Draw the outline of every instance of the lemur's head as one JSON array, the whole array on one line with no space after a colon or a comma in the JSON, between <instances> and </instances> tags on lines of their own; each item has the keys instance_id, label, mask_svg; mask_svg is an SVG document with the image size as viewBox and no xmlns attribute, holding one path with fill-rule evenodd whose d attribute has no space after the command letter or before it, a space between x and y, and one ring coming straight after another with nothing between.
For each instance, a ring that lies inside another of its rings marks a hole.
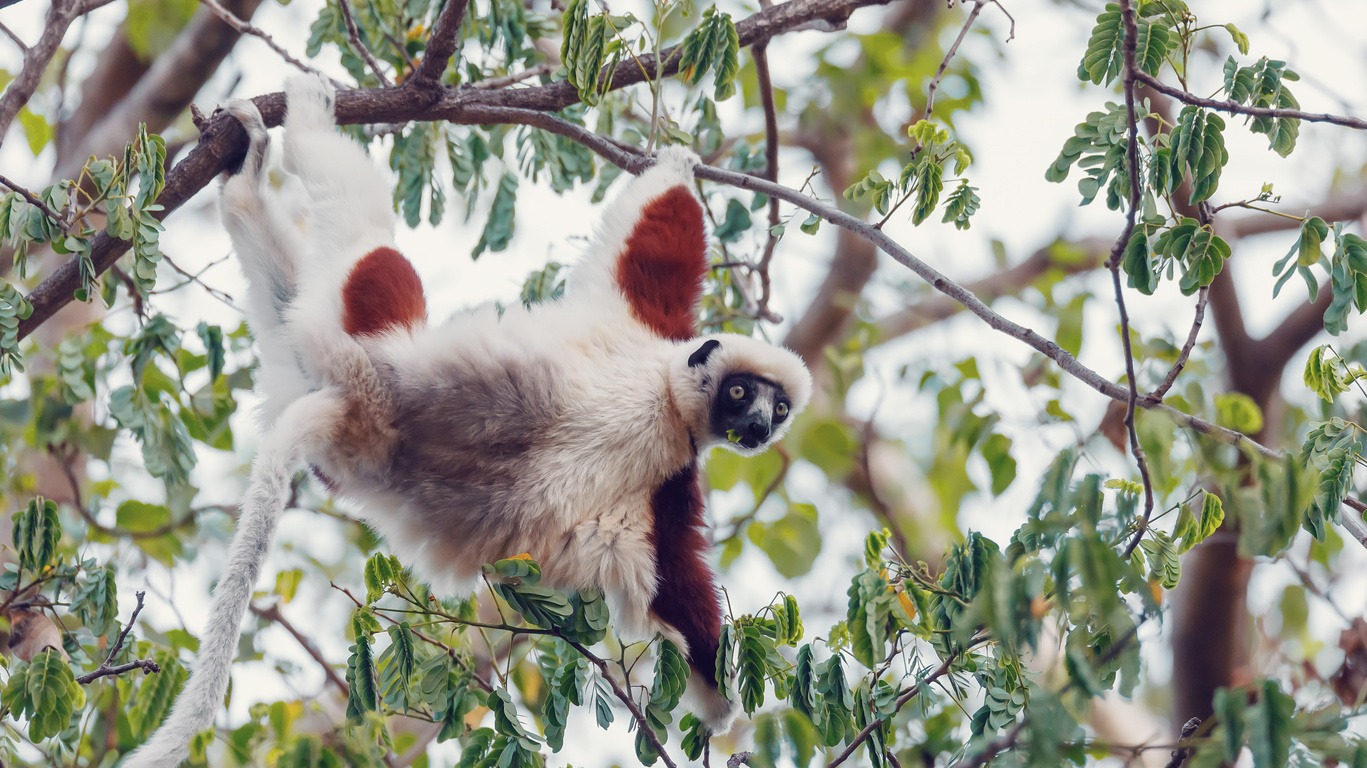
<instances>
[{"instance_id":1,"label":"lemur's head","mask_svg":"<svg viewBox=\"0 0 1367 768\"><path fill-rule=\"evenodd\" d=\"M795 417L806 407L811 395L811 377L800 358L788 350L747 337L731 334L718 334L682 343L678 352L687 355L686 368L677 372L687 384L676 389L676 398L686 391L681 404L692 425L692 433L702 449L720 444L746 456L759 453L786 434Z\"/></svg>"}]
</instances>

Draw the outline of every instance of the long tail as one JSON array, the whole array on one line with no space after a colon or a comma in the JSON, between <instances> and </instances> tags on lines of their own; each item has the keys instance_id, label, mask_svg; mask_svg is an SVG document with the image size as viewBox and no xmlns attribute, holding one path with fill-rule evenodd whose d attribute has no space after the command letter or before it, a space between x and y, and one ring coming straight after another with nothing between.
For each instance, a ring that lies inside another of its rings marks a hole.
<instances>
[{"instance_id":1,"label":"long tail","mask_svg":"<svg viewBox=\"0 0 1367 768\"><path fill-rule=\"evenodd\" d=\"M342 413L342 402L327 388L304 396L289 405L264 439L252 469L251 482L241 508L241 514L223 574L214 591L209 621L201 635L200 649L189 680L167 718L156 733L123 764L124 768L176 768L188 755L190 741L198 733L210 727L224 699L243 618L261 570L272 543L277 524L289 496L293 472L303 463L306 453L322 441L328 439Z\"/></svg>"}]
</instances>

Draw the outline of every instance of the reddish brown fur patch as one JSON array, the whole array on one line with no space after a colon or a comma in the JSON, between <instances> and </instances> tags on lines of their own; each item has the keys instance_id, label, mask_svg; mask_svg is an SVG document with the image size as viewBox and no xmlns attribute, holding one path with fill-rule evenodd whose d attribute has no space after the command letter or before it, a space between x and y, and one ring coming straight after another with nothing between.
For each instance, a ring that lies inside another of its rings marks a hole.
<instances>
[{"instance_id":1,"label":"reddish brown fur patch","mask_svg":"<svg viewBox=\"0 0 1367 768\"><path fill-rule=\"evenodd\" d=\"M373 335L382 333L396 326L416 327L424 324L426 319L426 304L421 280L409 261L394 248L382 247L374 250L356 262L345 281L342 291L344 330L351 335Z\"/></svg>"},{"instance_id":2,"label":"reddish brown fur patch","mask_svg":"<svg viewBox=\"0 0 1367 768\"><path fill-rule=\"evenodd\" d=\"M696 308L702 291L702 281L707 269L702 209L694 195L685 186L675 186L645 206L623 252L618 258L617 280L637 319L664 338L685 341L696 336Z\"/></svg>"},{"instance_id":3,"label":"reddish brown fur patch","mask_svg":"<svg viewBox=\"0 0 1367 768\"><path fill-rule=\"evenodd\" d=\"M721 628L721 605L715 581L706 559L711 546L704 532L704 504L696 463L691 463L659 486L652 498L653 526L652 537L656 552L657 588L650 610L656 617L678 630L689 643L688 662L703 678L715 687L715 671Z\"/></svg>"}]
</instances>

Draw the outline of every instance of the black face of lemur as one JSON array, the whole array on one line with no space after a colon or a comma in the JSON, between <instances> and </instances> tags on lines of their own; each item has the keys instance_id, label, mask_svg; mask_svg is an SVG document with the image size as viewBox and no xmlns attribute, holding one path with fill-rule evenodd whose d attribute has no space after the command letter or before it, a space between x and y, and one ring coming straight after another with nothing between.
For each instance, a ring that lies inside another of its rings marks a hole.
<instances>
[{"instance_id":1,"label":"black face of lemur","mask_svg":"<svg viewBox=\"0 0 1367 768\"><path fill-rule=\"evenodd\" d=\"M784 388L769 380L749 373L738 373L724 377L714 395L711 416L711 427L716 437L737 444L747 449L754 449L766 443L772 434L789 416L790 402Z\"/></svg>"}]
</instances>

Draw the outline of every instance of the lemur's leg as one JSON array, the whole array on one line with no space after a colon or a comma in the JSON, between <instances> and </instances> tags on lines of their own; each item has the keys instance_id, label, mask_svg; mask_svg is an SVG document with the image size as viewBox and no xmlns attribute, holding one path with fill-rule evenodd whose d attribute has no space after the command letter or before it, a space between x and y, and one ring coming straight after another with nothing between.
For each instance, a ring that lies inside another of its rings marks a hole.
<instances>
[{"instance_id":1,"label":"lemur's leg","mask_svg":"<svg viewBox=\"0 0 1367 768\"><path fill-rule=\"evenodd\" d=\"M268 397L264 417L268 424L284 406L316 385L303 374L284 328L286 315L299 287L298 261L305 252L305 245L297 226L287 220L274 194L267 188L265 165L271 140L257 108L250 100L232 100L221 108L240 121L249 135L249 148L239 172L226 176L220 201L221 214L249 285L245 305L249 323L256 336L261 354L261 390Z\"/></svg>"},{"instance_id":2,"label":"lemur's leg","mask_svg":"<svg viewBox=\"0 0 1367 768\"><path fill-rule=\"evenodd\" d=\"M327 82L313 77L294 77L286 83L285 167L298 175L309 194L311 249L303 270L300 295L290 316L291 329L307 367L325 380L335 381L339 368L354 369L359 363L353 336L379 335L399 327L413 328L426 322L426 307L421 282L411 265L393 246L393 217L388 182L362 147L336 130L334 112L335 92Z\"/></svg>"},{"instance_id":3,"label":"lemur's leg","mask_svg":"<svg viewBox=\"0 0 1367 768\"><path fill-rule=\"evenodd\" d=\"M681 147L669 147L657 153L655 164L628 184L607 208L591 248L572 269L566 294L568 302L584 302L584 306L619 308L655 335L672 340L688 340L697 335L697 313L708 264L703 210L693 188L693 170L699 161L696 155Z\"/></svg>"},{"instance_id":4,"label":"lemur's leg","mask_svg":"<svg viewBox=\"0 0 1367 768\"><path fill-rule=\"evenodd\" d=\"M298 175L311 197L310 213L315 256L336 267L338 258L357 258L379 246L393 246L393 220L390 184L363 148L350 138L337 132L334 113L335 93L330 84L319 78L299 75L286 82L287 112L285 120L284 161L286 169Z\"/></svg>"}]
</instances>

